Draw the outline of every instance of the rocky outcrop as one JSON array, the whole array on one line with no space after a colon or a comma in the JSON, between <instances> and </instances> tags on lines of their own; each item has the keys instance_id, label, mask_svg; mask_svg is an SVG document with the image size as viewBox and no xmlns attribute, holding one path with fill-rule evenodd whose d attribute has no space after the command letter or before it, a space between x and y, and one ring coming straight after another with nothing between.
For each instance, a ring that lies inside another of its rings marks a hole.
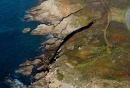
<instances>
[{"instance_id":1,"label":"rocky outcrop","mask_svg":"<svg viewBox=\"0 0 130 88\"><path fill-rule=\"evenodd\" d=\"M51 32L54 27L55 26L50 25L52 26L48 26L44 24L40 24L42 25L38 25L38 27L34 30L32 32L33 35L46 35L50 33L51 33ZM41 31L41 29L42 29L42 30Z\"/></svg>"},{"instance_id":2,"label":"rocky outcrop","mask_svg":"<svg viewBox=\"0 0 130 88\"><path fill-rule=\"evenodd\" d=\"M31 66L26 66L22 67L18 70L14 71L17 73L22 73L23 75L27 75L27 76L31 74L34 67L33 65L29 65Z\"/></svg>"},{"instance_id":3,"label":"rocky outcrop","mask_svg":"<svg viewBox=\"0 0 130 88\"><path fill-rule=\"evenodd\" d=\"M54 0L46 0L48 1L44 1L44 3L42 3L36 7L30 10L29 12L32 17L33 15L33 20L38 21L42 21L46 23L56 25L61 22L62 19L66 17L72 13L76 12L77 11L82 8L81 5L77 4L71 4L70 2L61 0L60 1ZM64 5L63 3L64 1Z\"/></svg>"},{"instance_id":4,"label":"rocky outcrop","mask_svg":"<svg viewBox=\"0 0 130 88\"><path fill-rule=\"evenodd\" d=\"M117 88L115 87L122 88L129 88L129 81L128 83L129 78L128 74L129 74L129 47L128 49L129 43L129 39L130 37L126 27L121 19L125 19L124 15L119 16L119 20L117 14L118 13L124 14L119 11L125 11L119 8L115 12L115 8L118 8L117 4L112 2L108 0L54 0L47 0L42 3L36 7L32 8L29 13L26 17L29 21L38 21L43 22L35 29L30 33L33 35L46 35L50 34L54 36L53 37L44 42L42 46L44 49L43 54L36 57L34 61L27 61L21 65L23 68L17 71L27 75L31 74L32 70L35 69L37 73L33 75L35 80L28 88ZM116 81L120 78L121 82ZM127 59L124 60L124 57L127 57ZM116 30L117 34L114 34ZM120 1L115 0L120 3ZM118 31L115 29L119 29ZM123 47L128 47L126 48Z\"/></svg>"},{"instance_id":5,"label":"rocky outcrop","mask_svg":"<svg viewBox=\"0 0 130 88\"><path fill-rule=\"evenodd\" d=\"M26 76L31 75L32 71L36 66L37 68L37 65L39 65L43 63L40 59L36 59L33 61L27 60L25 63L21 64L20 65L21 68L17 70L16 69L16 73L22 73L24 75L28 75Z\"/></svg>"},{"instance_id":6,"label":"rocky outcrop","mask_svg":"<svg viewBox=\"0 0 130 88\"><path fill-rule=\"evenodd\" d=\"M26 28L21 32L26 33L30 32L30 28Z\"/></svg>"}]
</instances>

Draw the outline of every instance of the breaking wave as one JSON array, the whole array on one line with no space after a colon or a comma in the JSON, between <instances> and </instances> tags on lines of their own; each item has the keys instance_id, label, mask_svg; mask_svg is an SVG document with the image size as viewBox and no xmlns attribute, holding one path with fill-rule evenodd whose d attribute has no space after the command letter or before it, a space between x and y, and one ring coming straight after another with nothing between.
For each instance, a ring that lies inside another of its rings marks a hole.
<instances>
[{"instance_id":1,"label":"breaking wave","mask_svg":"<svg viewBox=\"0 0 130 88\"><path fill-rule=\"evenodd\" d=\"M14 79L11 85L11 88L27 88L27 86L23 84L20 80L16 79Z\"/></svg>"}]
</instances>

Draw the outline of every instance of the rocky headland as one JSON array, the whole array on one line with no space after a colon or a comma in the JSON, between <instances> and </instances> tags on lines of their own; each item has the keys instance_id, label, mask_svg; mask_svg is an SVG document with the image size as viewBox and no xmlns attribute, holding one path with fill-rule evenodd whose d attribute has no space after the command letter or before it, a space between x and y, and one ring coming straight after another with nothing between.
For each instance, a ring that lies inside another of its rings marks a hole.
<instances>
[{"instance_id":1,"label":"rocky headland","mask_svg":"<svg viewBox=\"0 0 130 88\"><path fill-rule=\"evenodd\" d=\"M30 21L39 21L42 23L36 27L31 33L33 35L46 35L51 34L53 37L44 42L41 47L43 47L43 54L36 57L34 61L29 60L22 64L20 69L15 72L21 73L24 75L33 75L34 80L28 88L129 88L130 86L130 45L130 37L129 26L128 28L126 17L130 7L129 8L130 4L129 0L124 1L120 0L46 0L41 3L37 6L28 11L29 14L24 17ZM32 71L35 70L35 73Z\"/></svg>"}]
</instances>

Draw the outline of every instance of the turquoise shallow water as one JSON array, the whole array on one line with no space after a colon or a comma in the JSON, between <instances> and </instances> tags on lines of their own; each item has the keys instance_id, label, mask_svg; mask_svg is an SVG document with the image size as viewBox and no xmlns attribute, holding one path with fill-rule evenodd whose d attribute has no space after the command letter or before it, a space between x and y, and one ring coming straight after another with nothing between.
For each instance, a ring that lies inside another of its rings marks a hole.
<instances>
[{"instance_id":1,"label":"turquoise shallow water","mask_svg":"<svg viewBox=\"0 0 130 88\"><path fill-rule=\"evenodd\" d=\"M18 79L22 81L22 82L26 84L30 83L26 80L26 77L22 77L19 75L14 73L15 70L18 69L19 64L23 62L28 58L32 58L36 56L38 53L38 47L39 47L41 42L42 42L46 39L45 37L37 36L33 36L28 33L29 34L23 34L22 31L25 27L30 27L33 29L40 23L32 22L29 23L23 20L23 16L27 13L25 11L36 5L38 2L38 0L0 0L0 37L0 88L10 88L10 86L6 85L5 82L5 78L7 78L9 77L13 79Z\"/></svg>"}]
</instances>

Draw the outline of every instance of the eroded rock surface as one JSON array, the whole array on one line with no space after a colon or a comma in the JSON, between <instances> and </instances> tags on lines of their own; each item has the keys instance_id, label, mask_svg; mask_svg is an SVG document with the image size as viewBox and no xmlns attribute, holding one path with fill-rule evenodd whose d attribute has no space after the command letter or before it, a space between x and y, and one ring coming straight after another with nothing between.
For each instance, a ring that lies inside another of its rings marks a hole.
<instances>
[{"instance_id":1,"label":"eroded rock surface","mask_svg":"<svg viewBox=\"0 0 130 88\"><path fill-rule=\"evenodd\" d=\"M126 12L129 10L130 6L129 0L124 1L120 0L47 0L42 3L36 7L32 8L29 12L30 15L26 15L29 21L39 21L44 22L44 24L40 24L37 28L32 31L32 35L44 35L51 34L54 36L42 44L45 53L35 58L39 61L28 61L21 65L24 68L19 71L29 74L27 70L30 68L29 72L31 72L34 66L38 72L34 77L36 80L28 88L130 88L130 78L129 74L130 62L130 33L125 21Z\"/></svg>"}]
</instances>

